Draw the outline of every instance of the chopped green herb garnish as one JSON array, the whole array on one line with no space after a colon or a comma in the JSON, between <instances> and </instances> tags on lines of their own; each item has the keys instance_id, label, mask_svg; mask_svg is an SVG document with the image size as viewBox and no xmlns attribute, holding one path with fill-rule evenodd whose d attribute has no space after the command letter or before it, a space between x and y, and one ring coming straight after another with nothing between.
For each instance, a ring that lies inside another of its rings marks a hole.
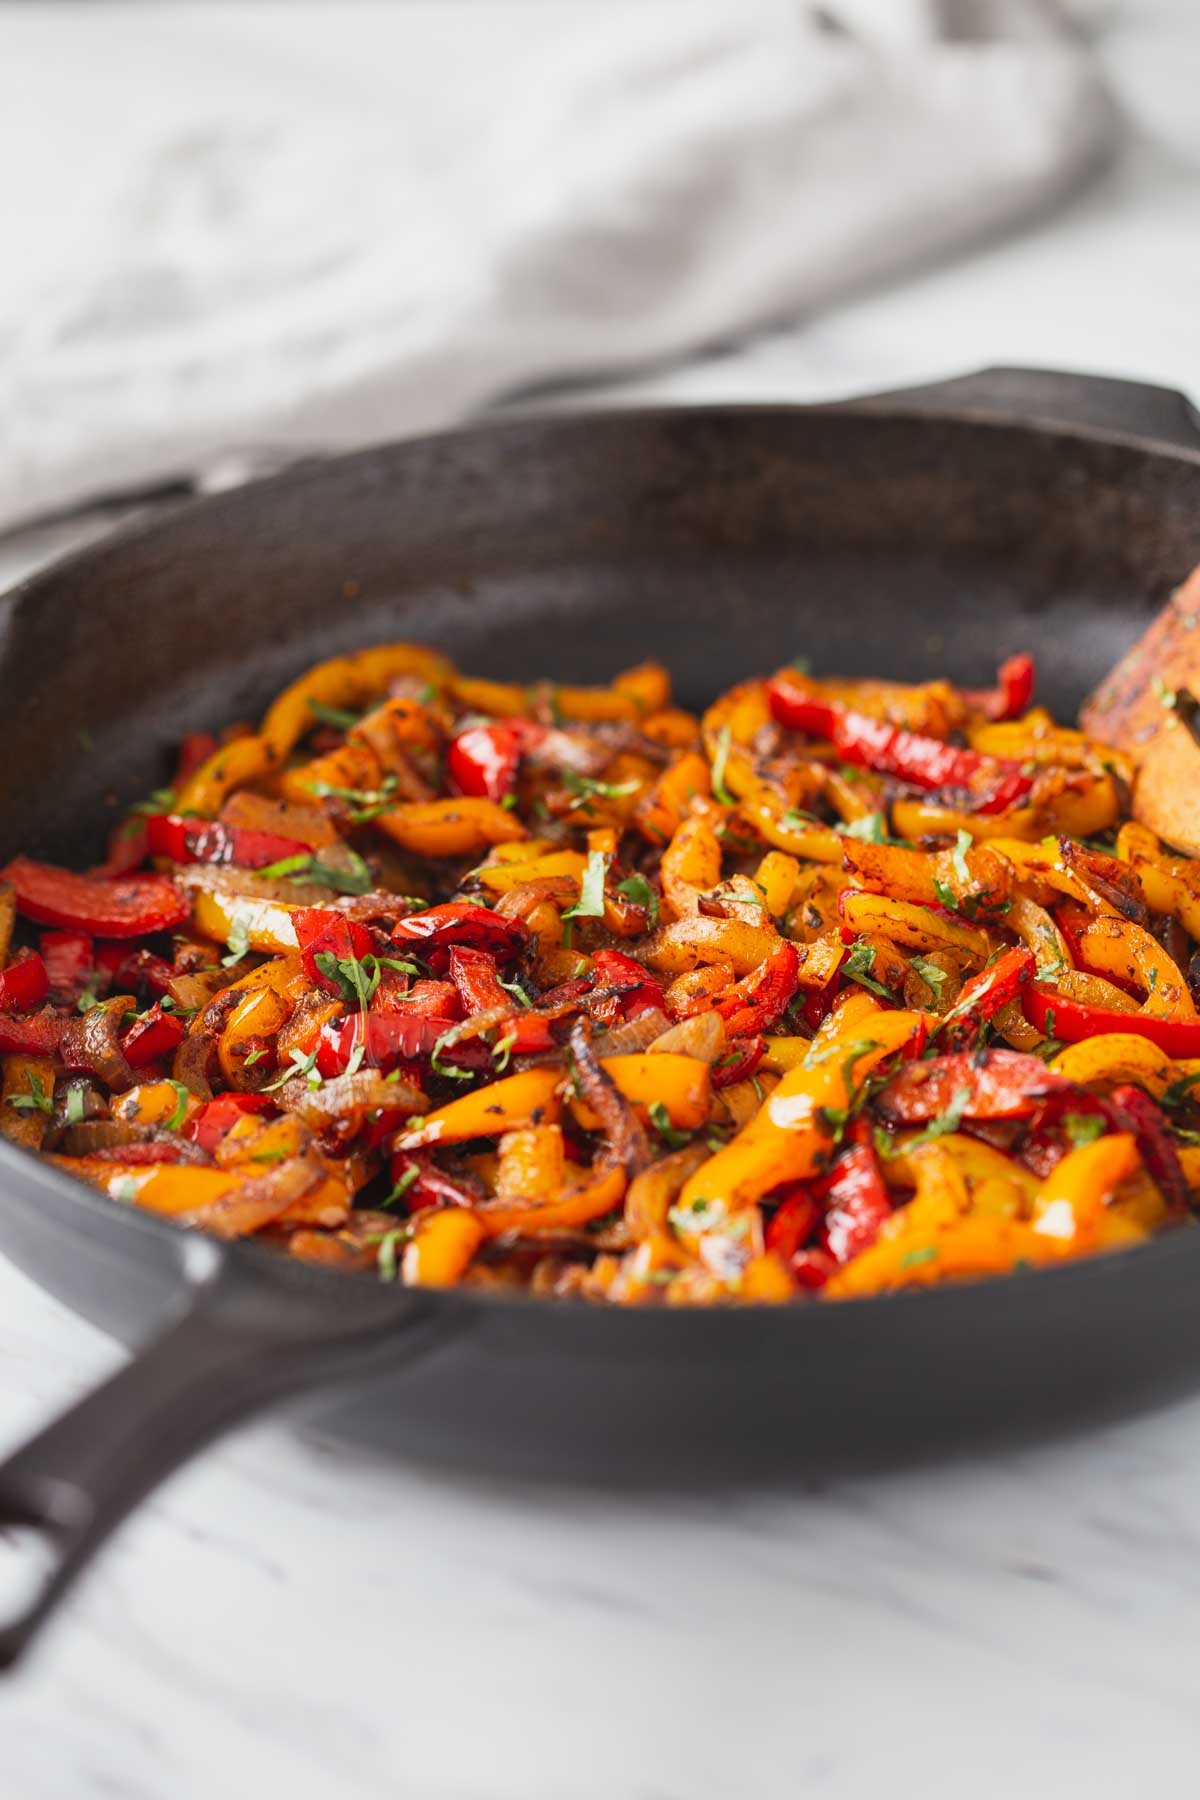
<instances>
[{"instance_id":1,"label":"chopped green herb garnish","mask_svg":"<svg viewBox=\"0 0 1200 1800\"><path fill-rule=\"evenodd\" d=\"M470 1080L472 1074L468 1071L443 1062L443 1049L450 1047L447 1040L452 1044L454 1040L452 1036L455 1027L451 1027L436 1040L430 1059L431 1067L435 1073L456 1081Z\"/></svg>"},{"instance_id":2,"label":"chopped green herb garnish","mask_svg":"<svg viewBox=\"0 0 1200 1800\"><path fill-rule=\"evenodd\" d=\"M952 854L952 861L955 872L961 882L967 887L971 881L971 873L965 859L965 851L973 846L973 839L970 832L961 829L957 832L955 845Z\"/></svg>"},{"instance_id":3,"label":"chopped green herb garnish","mask_svg":"<svg viewBox=\"0 0 1200 1800\"><path fill-rule=\"evenodd\" d=\"M917 955L911 958L909 966L930 992L935 1000L940 999L943 986L948 978L947 972L934 963L921 956Z\"/></svg>"},{"instance_id":4,"label":"chopped green herb garnish","mask_svg":"<svg viewBox=\"0 0 1200 1800\"><path fill-rule=\"evenodd\" d=\"M669 1111L663 1101L655 1101L648 1109L650 1120L659 1136L669 1149L674 1150L685 1147L690 1141L690 1135L672 1127Z\"/></svg>"},{"instance_id":5,"label":"chopped green herb garnish","mask_svg":"<svg viewBox=\"0 0 1200 1800\"><path fill-rule=\"evenodd\" d=\"M875 1131L875 1144L878 1153L886 1157L909 1154L915 1149L944 1135L957 1131L972 1097L971 1089L965 1086L955 1092L944 1115L929 1122L921 1133L907 1142L902 1149L898 1148L888 1134L879 1130Z\"/></svg>"},{"instance_id":6,"label":"chopped green herb garnish","mask_svg":"<svg viewBox=\"0 0 1200 1800\"><path fill-rule=\"evenodd\" d=\"M381 1209L386 1209L402 1200L419 1178L420 1168L414 1164L404 1170L396 1181L388 1195L378 1203Z\"/></svg>"},{"instance_id":7,"label":"chopped green herb garnish","mask_svg":"<svg viewBox=\"0 0 1200 1800\"><path fill-rule=\"evenodd\" d=\"M635 873L617 885L616 891L646 912L648 928L652 930L657 926L659 917L659 902L657 894L645 877Z\"/></svg>"},{"instance_id":8,"label":"chopped green herb garnish","mask_svg":"<svg viewBox=\"0 0 1200 1800\"><path fill-rule=\"evenodd\" d=\"M331 951L315 953L313 962L322 975L336 983L345 999L352 1003L357 1000L359 1009L365 1012L379 985L381 974L379 962L371 953L361 959L354 954L341 958Z\"/></svg>"},{"instance_id":9,"label":"chopped green herb garnish","mask_svg":"<svg viewBox=\"0 0 1200 1800\"><path fill-rule=\"evenodd\" d=\"M939 1252L936 1246L927 1246L909 1251L901 1258L899 1266L903 1269L924 1265L938 1258Z\"/></svg>"},{"instance_id":10,"label":"chopped green herb garnish","mask_svg":"<svg viewBox=\"0 0 1200 1800\"><path fill-rule=\"evenodd\" d=\"M73 1125L83 1122L85 1113L83 1089L77 1085L70 1085L65 1092L65 1116L67 1125Z\"/></svg>"},{"instance_id":11,"label":"chopped green herb garnish","mask_svg":"<svg viewBox=\"0 0 1200 1800\"><path fill-rule=\"evenodd\" d=\"M881 844L885 842L885 819L882 812L874 811L840 827L842 835L857 840Z\"/></svg>"},{"instance_id":12,"label":"chopped green herb garnish","mask_svg":"<svg viewBox=\"0 0 1200 1800\"><path fill-rule=\"evenodd\" d=\"M609 862L608 854L598 851L590 851L580 885L580 899L575 905L565 910L562 916L564 920L580 917L601 918L604 913L604 890Z\"/></svg>"},{"instance_id":13,"label":"chopped green herb garnish","mask_svg":"<svg viewBox=\"0 0 1200 1800\"><path fill-rule=\"evenodd\" d=\"M885 999L891 999L890 990L871 976L877 957L876 948L859 940L853 947L841 970L842 974Z\"/></svg>"},{"instance_id":14,"label":"chopped green herb garnish","mask_svg":"<svg viewBox=\"0 0 1200 1800\"><path fill-rule=\"evenodd\" d=\"M368 822L391 807L399 781L395 774L387 773L377 789L355 789L319 781L308 783L309 790L321 798L334 798L344 801L349 808L347 816L351 823Z\"/></svg>"},{"instance_id":15,"label":"chopped green herb garnish","mask_svg":"<svg viewBox=\"0 0 1200 1800\"><path fill-rule=\"evenodd\" d=\"M731 746L731 728L727 725L718 733L716 744L716 753L712 761L711 774L712 787L714 795L721 804L731 806L736 804L734 796L730 793L725 783L726 768Z\"/></svg>"},{"instance_id":16,"label":"chopped green herb garnish","mask_svg":"<svg viewBox=\"0 0 1200 1800\"><path fill-rule=\"evenodd\" d=\"M1077 1113L1068 1113L1063 1115L1062 1124L1065 1134L1074 1148L1089 1144L1102 1135L1106 1129L1106 1122L1100 1114Z\"/></svg>"},{"instance_id":17,"label":"chopped green herb garnish","mask_svg":"<svg viewBox=\"0 0 1200 1800\"><path fill-rule=\"evenodd\" d=\"M257 873L269 879L289 879L299 884L321 885L342 893L357 895L369 892L372 885L371 871L364 859L355 852L349 850L350 868L344 869L321 861L314 852L299 853L261 868Z\"/></svg>"},{"instance_id":18,"label":"chopped green herb garnish","mask_svg":"<svg viewBox=\"0 0 1200 1800\"><path fill-rule=\"evenodd\" d=\"M576 797L572 804L572 811L584 805L593 797L612 799L625 797L637 791L640 784L636 779L617 784L596 780L569 769L563 769L561 773L563 784Z\"/></svg>"},{"instance_id":19,"label":"chopped green herb garnish","mask_svg":"<svg viewBox=\"0 0 1200 1800\"><path fill-rule=\"evenodd\" d=\"M227 938L228 954L222 956L220 960L223 967L233 967L249 953L250 947L247 927L241 920L235 919L230 927Z\"/></svg>"},{"instance_id":20,"label":"chopped green herb garnish","mask_svg":"<svg viewBox=\"0 0 1200 1800\"><path fill-rule=\"evenodd\" d=\"M172 1079L170 1085L175 1089L177 1096L177 1104L171 1115L164 1123L166 1131L178 1131L185 1120L190 1091L183 1083Z\"/></svg>"},{"instance_id":21,"label":"chopped green herb garnish","mask_svg":"<svg viewBox=\"0 0 1200 1800\"><path fill-rule=\"evenodd\" d=\"M320 701L309 698L308 705L311 712L318 721L337 730L347 731L356 725L360 715L350 711L326 705Z\"/></svg>"},{"instance_id":22,"label":"chopped green herb garnish","mask_svg":"<svg viewBox=\"0 0 1200 1800\"><path fill-rule=\"evenodd\" d=\"M29 1094L9 1096L7 1104L16 1110L24 1112L40 1111L52 1117L54 1110L52 1094L48 1094L44 1091L41 1080L37 1073L29 1072L26 1077Z\"/></svg>"},{"instance_id":23,"label":"chopped green herb garnish","mask_svg":"<svg viewBox=\"0 0 1200 1800\"><path fill-rule=\"evenodd\" d=\"M412 1224L406 1224L383 1234L378 1241L377 1265L380 1281L393 1282L397 1279L398 1269L397 1254L398 1248L409 1241L413 1234Z\"/></svg>"},{"instance_id":24,"label":"chopped green herb garnish","mask_svg":"<svg viewBox=\"0 0 1200 1800\"><path fill-rule=\"evenodd\" d=\"M317 1088L322 1084L322 1078L315 1068L318 1051L316 1046L307 1057L296 1047L289 1052L291 1066L287 1067L274 1081L264 1087L261 1091L265 1093L276 1091L293 1078L304 1077L311 1088Z\"/></svg>"}]
</instances>

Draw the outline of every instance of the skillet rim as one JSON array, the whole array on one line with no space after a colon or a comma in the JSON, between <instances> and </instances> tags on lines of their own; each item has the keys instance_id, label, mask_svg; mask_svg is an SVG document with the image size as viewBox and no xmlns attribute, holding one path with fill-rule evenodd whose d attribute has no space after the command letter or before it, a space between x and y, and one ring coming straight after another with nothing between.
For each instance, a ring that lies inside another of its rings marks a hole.
<instances>
[{"instance_id":1,"label":"skillet rim","mask_svg":"<svg viewBox=\"0 0 1200 1800\"><path fill-rule=\"evenodd\" d=\"M144 512L49 560L0 594L0 617L14 619L65 574L84 575L96 557L135 545L186 518L253 501L261 492L315 482L331 470L366 466L379 456L463 439L502 438L535 429L566 434L591 429L618 430L630 420L638 426L731 419L806 419L842 416L954 424L973 429L1033 433L1044 439L1117 445L1200 469L1200 446L1192 449L1139 430L1021 415L984 402L964 402L951 393L941 402L933 394L912 405L902 390L832 402L743 402L598 407L560 411L525 411L403 438L384 439L350 451L300 458L283 468L216 493L188 496ZM1031 1281L1052 1284L1046 1301L1084 1283L1116 1279L1141 1268L1148 1276L1200 1251L1200 1231L1184 1226L1114 1252L1073 1259L1053 1266L870 1295L835 1303L770 1306L736 1300L704 1307L650 1310L655 1319L666 1312L685 1322L680 1331L700 1329L699 1321L857 1316L878 1317L912 1308L958 1308L964 1297L984 1290L1019 1307ZM0 1212L9 1204L8 1181L45 1190L113 1234L114 1245L124 1230L175 1251L182 1284L188 1248L199 1243L270 1280L309 1291L322 1302L345 1288L348 1273L291 1258L248 1239L222 1241L165 1217L116 1202L34 1154L0 1139ZM419 1304L474 1314L573 1316L643 1322L648 1311L515 1290L409 1288L397 1282L393 1287L397 1317ZM715 1330L741 1330L741 1325L712 1326Z\"/></svg>"}]
</instances>

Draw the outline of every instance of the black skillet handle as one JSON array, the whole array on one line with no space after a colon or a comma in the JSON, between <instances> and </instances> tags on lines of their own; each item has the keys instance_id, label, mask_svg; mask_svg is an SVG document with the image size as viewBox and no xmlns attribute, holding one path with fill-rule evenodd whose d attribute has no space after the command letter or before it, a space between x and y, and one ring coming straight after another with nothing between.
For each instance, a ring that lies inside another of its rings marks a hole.
<instances>
[{"instance_id":1,"label":"black skillet handle","mask_svg":"<svg viewBox=\"0 0 1200 1800\"><path fill-rule=\"evenodd\" d=\"M1135 381L1049 370L995 367L925 385L868 396L861 402L874 410L925 411L1013 421L1055 428L1094 430L1200 452L1200 414L1185 395L1177 390Z\"/></svg>"},{"instance_id":2,"label":"black skillet handle","mask_svg":"<svg viewBox=\"0 0 1200 1800\"><path fill-rule=\"evenodd\" d=\"M253 1261L216 1242L180 1234L183 1300L174 1321L134 1358L0 1465L0 1669L13 1664L96 1550L129 1512L153 1487L221 1432L265 1405L320 1382L401 1362L424 1349L433 1334L431 1303L413 1294L409 1307L393 1289L356 1281L353 1306L320 1304L307 1284L282 1283Z\"/></svg>"}]
</instances>

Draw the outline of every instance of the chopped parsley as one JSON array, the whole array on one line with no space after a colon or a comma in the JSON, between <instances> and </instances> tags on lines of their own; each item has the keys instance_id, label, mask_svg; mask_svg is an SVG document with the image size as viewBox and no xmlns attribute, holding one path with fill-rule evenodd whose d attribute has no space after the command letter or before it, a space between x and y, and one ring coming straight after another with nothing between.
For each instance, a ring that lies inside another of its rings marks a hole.
<instances>
[{"instance_id":1,"label":"chopped parsley","mask_svg":"<svg viewBox=\"0 0 1200 1800\"><path fill-rule=\"evenodd\" d=\"M589 801L594 798L616 799L625 797L637 791L640 783L635 779L616 784L594 779L570 769L563 769L561 773L563 784L575 797L570 810L586 807Z\"/></svg>"},{"instance_id":2,"label":"chopped parsley","mask_svg":"<svg viewBox=\"0 0 1200 1800\"><path fill-rule=\"evenodd\" d=\"M322 1077L316 1069L317 1047L315 1047L307 1057L296 1047L289 1052L290 1065L272 1082L263 1088L262 1092L269 1093L277 1090L291 1079L303 1077L311 1089L322 1085Z\"/></svg>"},{"instance_id":3,"label":"chopped parsley","mask_svg":"<svg viewBox=\"0 0 1200 1800\"><path fill-rule=\"evenodd\" d=\"M565 910L562 916L564 920L580 917L601 918L604 913L604 891L609 861L608 855L599 851L589 851L586 866L580 881L580 899L575 905Z\"/></svg>"},{"instance_id":4,"label":"chopped parsley","mask_svg":"<svg viewBox=\"0 0 1200 1800\"><path fill-rule=\"evenodd\" d=\"M335 729L347 731L357 724L359 715L353 712L327 705L310 697L308 704L309 708L316 720Z\"/></svg>"},{"instance_id":5,"label":"chopped parsley","mask_svg":"<svg viewBox=\"0 0 1200 1800\"><path fill-rule=\"evenodd\" d=\"M23 1112L39 1111L52 1117L54 1110L52 1094L48 1094L44 1091L39 1074L30 1071L26 1077L29 1093L13 1095L8 1098L7 1104L16 1110Z\"/></svg>"},{"instance_id":6,"label":"chopped parsley","mask_svg":"<svg viewBox=\"0 0 1200 1800\"><path fill-rule=\"evenodd\" d=\"M369 822L392 806L399 780L394 773L387 773L377 789L356 789L318 781L308 783L309 790L320 798L333 798L345 802L348 807L347 817L351 823Z\"/></svg>"},{"instance_id":7,"label":"chopped parsley","mask_svg":"<svg viewBox=\"0 0 1200 1800\"><path fill-rule=\"evenodd\" d=\"M715 797L721 804L731 806L736 804L735 798L729 791L725 782L726 769L731 746L731 728L726 724L718 734L716 742L716 752L712 760L711 773L712 788Z\"/></svg>"},{"instance_id":8,"label":"chopped parsley","mask_svg":"<svg viewBox=\"0 0 1200 1800\"><path fill-rule=\"evenodd\" d=\"M452 1035L455 1027L450 1027L447 1031L442 1033L437 1040L431 1053L430 1062L432 1070L443 1077L458 1081L471 1080L471 1072L446 1063L443 1058L444 1050L452 1045L455 1040Z\"/></svg>"},{"instance_id":9,"label":"chopped parsley","mask_svg":"<svg viewBox=\"0 0 1200 1800\"><path fill-rule=\"evenodd\" d=\"M659 917L659 902L657 894L645 877L635 873L617 885L616 891L646 912L648 928L652 930L657 926Z\"/></svg>"},{"instance_id":10,"label":"chopped parsley","mask_svg":"<svg viewBox=\"0 0 1200 1800\"><path fill-rule=\"evenodd\" d=\"M944 1114L928 1123L922 1132L902 1146L897 1146L889 1134L879 1129L875 1131L874 1138L876 1150L882 1156L889 1159L902 1155L907 1155L917 1148L942 1136L957 1131L972 1097L971 1088L964 1086L955 1092Z\"/></svg>"},{"instance_id":11,"label":"chopped parsley","mask_svg":"<svg viewBox=\"0 0 1200 1800\"><path fill-rule=\"evenodd\" d=\"M165 1129L169 1131L178 1131L183 1124L186 1117L188 1102L190 1098L190 1091L182 1082L172 1079L169 1084L175 1089L177 1097L177 1104L170 1117L164 1121Z\"/></svg>"},{"instance_id":12,"label":"chopped parsley","mask_svg":"<svg viewBox=\"0 0 1200 1800\"><path fill-rule=\"evenodd\" d=\"M357 895L369 892L372 885L371 871L363 858L352 850L347 852L351 860L350 868L343 869L321 861L315 852L298 853L261 868L257 873L269 879L289 879L299 884L321 885L342 893Z\"/></svg>"},{"instance_id":13,"label":"chopped parsley","mask_svg":"<svg viewBox=\"0 0 1200 1800\"><path fill-rule=\"evenodd\" d=\"M380 1209L386 1209L400 1202L419 1179L420 1169L414 1164L406 1168L398 1178L387 1196L379 1202Z\"/></svg>"},{"instance_id":14,"label":"chopped parsley","mask_svg":"<svg viewBox=\"0 0 1200 1800\"><path fill-rule=\"evenodd\" d=\"M871 973L877 958L876 948L859 940L853 947L841 970L842 974L883 998L890 1000L892 996L888 988L873 978Z\"/></svg>"},{"instance_id":15,"label":"chopped parsley","mask_svg":"<svg viewBox=\"0 0 1200 1800\"><path fill-rule=\"evenodd\" d=\"M1089 1144L1105 1133L1106 1123L1101 1114L1078 1113L1068 1113L1062 1116L1063 1131L1074 1148Z\"/></svg>"},{"instance_id":16,"label":"chopped parsley","mask_svg":"<svg viewBox=\"0 0 1200 1800\"><path fill-rule=\"evenodd\" d=\"M966 886L971 883L971 873L965 858L965 851L973 845L971 832L961 829L957 832L955 845L952 854L952 861L955 872L961 882Z\"/></svg>"},{"instance_id":17,"label":"chopped parsley","mask_svg":"<svg viewBox=\"0 0 1200 1800\"><path fill-rule=\"evenodd\" d=\"M934 963L917 954L910 959L910 967L933 996L935 1000L939 1000L945 983L949 978L947 972Z\"/></svg>"},{"instance_id":18,"label":"chopped parsley","mask_svg":"<svg viewBox=\"0 0 1200 1800\"><path fill-rule=\"evenodd\" d=\"M227 937L228 953L220 958L223 967L233 967L249 953L250 945L247 927L242 920L234 919L229 929Z\"/></svg>"},{"instance_id":19,"label":"chopped parsley","mask_svg":"<svg viewBox=\"0 0 1200 1800\"><path fill-rule=\"evenodd\" d=\"M380 1280L391 1283L396 1281L398 1272L397 1250L411 1240L414 1227L410 1224L405 1224L383 1234L378 1238L377 1267Z\"/></svg>"},{"instance_id":20,"label":"chopped parsley","mask_svg":"<svg viewBox=\"0 0 1200 1800\"><path fill-rule=\"evenodd\" d=\"M939 1254L937 1247L933 1246L926 1246L908 1251L900 1260L900 1268L904 1269L921 1266L937 1259Z\"/></svg>"},{"instance_id":21,"label":"chopped parsley","mask_svg":"<svg viewBox=\"0 0 1200 1800\"><path fill-rule=\"evenodd\" d=\"M648 1110L650 1120L659 1136L667 1147L672 1150L683 1148L690 1142L690 1134L675 1129L672 1125L669 1112L664 1102L660 1100L652 1103Z\"/></svg>"}]
</instances>

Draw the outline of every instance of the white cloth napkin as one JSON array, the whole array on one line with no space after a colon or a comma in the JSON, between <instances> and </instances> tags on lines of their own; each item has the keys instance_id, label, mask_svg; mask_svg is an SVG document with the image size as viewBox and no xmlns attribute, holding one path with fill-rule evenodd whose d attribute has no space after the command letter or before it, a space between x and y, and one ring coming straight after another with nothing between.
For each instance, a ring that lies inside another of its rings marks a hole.
<instances>
[{"instance_id":1,"label":"white cloth napkin","mask_svg":"<svg viewBox=\"0 0 1200 1800\"><path fill-rule=\"evenodd\" d=\"M299 453L436 427L532 384L622 371L756 331L1004 228L1055 202L1103 158L1115 139L1115 114L1083 43L1038 0L830 0L822 7L797 3L392 6L388 5L5 8L0 25L0 524L181 475L209 480L232 457L241 471Z\"/></svg>"}]
</instances>

